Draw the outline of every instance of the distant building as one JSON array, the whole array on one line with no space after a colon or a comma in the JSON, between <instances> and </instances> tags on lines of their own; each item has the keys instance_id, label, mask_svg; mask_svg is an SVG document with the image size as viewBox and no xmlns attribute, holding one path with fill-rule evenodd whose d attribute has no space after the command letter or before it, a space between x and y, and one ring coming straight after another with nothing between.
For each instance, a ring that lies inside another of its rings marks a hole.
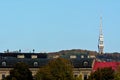
<instances>
[{"instance_id":1,"label":"distant building","mask_svg":"<svg viewBox=\"0 0 120 80\"><path fill-rule=\"evenodd\" d=\"M100 17L100 31L98 43L98 50L99 54L103 54L104 52L104 38L102 30L102 17Z\"/></svg>"},{"instance_id":2,"label":"distant building","mask_svg":"<svg viewBox=\"0 0 120 80\"><path fill-rule=\"evenodd\" d=\"M33 77L39 69L41 67L47 64L51 59L58 58L58 55L53 56L53 55L52 53L53 58L48 57L48 55L49 53L49 57L50 56L49 52L48 54L36 53L0 53L0 80L1 80L5 77L11 73L8 72L12 69L13 69L14 64L18 63L19 62L23 62L27 64L28 66L29 64L29 69L31 70ZM94 59L92 58L87 57L87 55L82 55L84 54L77 56L76 55L72 55L66 58L66 59L70 60L73 65L73 76L77 77L81 77L83 79L81 80L86 80L89 76L92 70L92 68L94 64Z\"/></svg>"},{"instance_id":3,"label":"distant building","mask_svg":"<svg viewBox=\"0 0 120 80\"><path fill-rule=\"evenodd\" d=\"M99 69L111 67L114 71L115 70L119 67L117 66L120 66L120 62L95 62L93 68L92 72L93 70L93 72L97 70L99 67Z\"/></svg>"}]
</instances>

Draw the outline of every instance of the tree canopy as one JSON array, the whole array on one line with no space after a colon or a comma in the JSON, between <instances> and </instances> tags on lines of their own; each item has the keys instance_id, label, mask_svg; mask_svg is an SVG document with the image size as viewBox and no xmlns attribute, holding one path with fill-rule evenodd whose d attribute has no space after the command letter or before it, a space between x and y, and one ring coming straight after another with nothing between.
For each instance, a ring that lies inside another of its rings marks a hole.
<instances>
[{"instance_id":1,"label":"tree canopy","mask_svg":"<svg viewBox=\"0 0 120 80\"><path fill-rule=\"evenodd\" d=\"M114 71L110 66L109 68L105 68L99 69L93 73L91 73L91 77L90 75L89 80L113 80L114 78Z\"/></svg>"},{"instance_id":2,"label":"tree canopy","mask_svg":"<svg viewBox=\"0 0 120 80\"><path fill-rule=\"evenodd\" d=\"M50 61L47 65L41 68L40 68L35 77L36 80L73 80L73 77L72 66L70 62L70 61L67 60L62 58L56 58L58 59L54 59Z\"/></svg>"},{"instance_id":3,"label":"tree canopy","mask_svg":"<svg viewBox=\"0 0 120 80\"><path fill-rule=\"evenodd\" d=\"M10 75L8 76L4 79L2 80L33 80L32 74L30 70L29 71L29 67L24 63L20 62L16 64L15 64L14 68L11 70L10 71Z\"/></svg>"},{"instance_id":4,"label":"tree canopy","mask_svg":"<svg viewBox=\"0 0 120 80\"><path fill-rule=\"evenodd\" d=\"M120 64L117 68L117 70L115 72L115 79L113 80L120 80Z\"/></svg>"}]
</instances>

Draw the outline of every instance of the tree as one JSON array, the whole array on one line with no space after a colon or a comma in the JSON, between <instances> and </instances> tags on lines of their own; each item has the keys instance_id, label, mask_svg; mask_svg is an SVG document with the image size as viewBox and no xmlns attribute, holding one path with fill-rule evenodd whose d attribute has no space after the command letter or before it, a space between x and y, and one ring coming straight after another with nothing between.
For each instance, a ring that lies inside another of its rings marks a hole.
<instances>
[{"instance_id":1,"label":"tree","mask_svg":"<svg viewBox=\"0 0 120 80\"><path fill-rule=\"evenodd\" d=\"M40 68L35 77L36 80L73 80L72 66L70 62L70 61L67 60L62 58L56 58L58 59L54 59L50 61L47 65L41 68Z\"/></svg>"},{"instance_id":2,"label":"tree","mask_svg":"<svg viewBox=\"0 0 120 80\"><path fill-rule=\"evenodd\" d=\"M105 68L99 69L93 73L91 73L91 77L90 75L89 80L113 80L114 78L114 71L110 66L109 68Z\"/></svg>"},{"instance_id":3,"label":"tree","mask_svg":"<svg viewBox=\"0 0 120 80\"><path fill-rule=\"evenodd\" d=\"M8 76L4 79L2 80L33 80L32 74L30 70L29 71L29 67L24 63L20 62L16 64L15 64L14 68L11 70L10 71L10 75Z\"/></svg>"},{"instance_id":4,"label":"tree","mask_svg":"<svg viewBox=\"0 0 120 80\"><path fill-rule=\"evenodd\" d=\"M75 80L82 80L82 75L77 76L79 77L75 77Z\"/></svg>"},{"instance_id":5,"label":"tree","mask_svg":"<svg viewBox=\"0 0 120 80\"><path fill-rule=\"evenodd\" d=\"M120 80L120 66L118 66L116 71L115 72L115 79L113 80Z\"/></svg>"}]
</instances>

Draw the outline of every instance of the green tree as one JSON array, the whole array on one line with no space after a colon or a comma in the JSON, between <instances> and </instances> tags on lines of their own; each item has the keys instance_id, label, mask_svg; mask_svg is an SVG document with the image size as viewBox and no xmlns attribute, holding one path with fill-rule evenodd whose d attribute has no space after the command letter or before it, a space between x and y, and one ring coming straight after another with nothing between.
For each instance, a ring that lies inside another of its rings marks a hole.
<instances>
[{"instance_id":1,"label":"green tree","mask_svg":"<svg viewBox=\"0 0 120 80\"><path fill-rule=\"evenodd\" d=\"M15 64L14 68L11 70L10 71L10 75L8 76L4 79L2 80L33 80L32 74L31 71L30 71L28 66L24 63L20 62L20 63Z\"/></svg>"},{"instance_id":2,"label":"green tree","mask_svg":"<svg viewBox=\"0 0 120 80\"><path fill-rule=\"evenodd\" d=\"M35 76L35 80L52 80L52 76L53 77L50 73L50 70L48 66L43 66L45 67L40 68Z\"/></svg>"},{"instance_id":3,"label":"green tree","mask_svg":"<svg viewBox=\"0 0 120 80\"><path fill-rule=\"evenodd\" d=\"M50 61L47 65L41 68L40 68L35 77L36 79L37 80L73 80L73 77L72 66L70 62L70 61L67 60L62 58L56 58L58 59L54 59Z\"/></svg>"},{"instance_id":4,"label":"green tree","mask_svg":"<svg viewBox=\"0 0 120 80\"><path fill-rule=\"evenodd\" d=\"M91 73L91 77L90 75L89 80L113 80L114 78L114 71L110 66L109 68L105 68L99 69L93 73Z\"/></svg>"}]
</instances>

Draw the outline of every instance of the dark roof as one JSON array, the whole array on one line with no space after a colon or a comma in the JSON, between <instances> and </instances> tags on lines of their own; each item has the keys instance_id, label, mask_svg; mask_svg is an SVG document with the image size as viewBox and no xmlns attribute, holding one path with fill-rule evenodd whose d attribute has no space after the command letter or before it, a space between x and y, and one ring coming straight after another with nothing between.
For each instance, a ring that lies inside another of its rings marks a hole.
<instances>
[{"instance_id":1,"label":"dark roof","mask_svg":"<svg viewBox=\"0 0 120 80\"><path fill-rule=\"evenodd\" d=\"M77 59L70 59L70 60L72 63L75 69L76 68L92 68L92 64L94 59L89 58L85 58L79 59L75 58Z\"/></svg>"},{"instance_id":2,"label":"dark roof","mask_svg":"<svg viewBox=\"0 0 120 80\"><path fill-rule=\"evenodd\" d=\"M14 65L15 64L19 62L23 62L29 65L29 67L33 67L31 68L37 67L41 67L45 65L50 61L48 60L52 60L51 59L45 58L38 58L34 59L28 58L23 58L19 59L21 58L9 57L5 57L7 58L0 59L0 67L13 67ZM80 59L76 58L77 59L69 59L75 68L92 68L92 65L93 59L85 58ZM6 64L6 66L3 66L2 63L3 62L7 63ZM34 66L34 63L37 62L37 66Z\"/></svg>"},{"instance_id":3,"label":"dark roof","mask_svg":"<svg viewBox=\"0 0 120 80\"><path fill-rule=\"evenodd\" d=\"M17 57L17 55L24 55L26 59L27 58L31 58L31 55L37 55L38 58L47 58L47 54L45 53L0 53L0 57Z\"/></svg>"},{"instance_id":4,"label":"dark roof","mask_svg":"<svg viewBox=\"0 0 120 80\"><path fill-rule=\"evenodd\" d=\"M88 58L89 55L86 53L71 53L69 54L61 55L62 58L70 58L70 56L74 55L78 58L81 58L82 55L84 58Z\"/></svg>"},{"instance_id":5,"label":"dark roof","mask_svg":"<svg viewBox=\"0 0 120 80\"><path fill-rule=\"evenodd\" d=\"M36 59L32 59L28 58L30 59L26 58L24 58L18 59L20 58L16 58L12 57L14 58L8 57L4 58L6 59L1 59L0 62L0 67L9 67L9 68L13 67L16 63L20 62L24 62L25 63L30 67L34 68L35 67L41 67L45 65L49 62L49 59L44 58L42 59L38 58ZM37 62L39 64L36 66L34 66L34 62ZM2 63L3 62L7 63L6 64L6 66L3 66Z\"/></svg>"}]
</instances>

